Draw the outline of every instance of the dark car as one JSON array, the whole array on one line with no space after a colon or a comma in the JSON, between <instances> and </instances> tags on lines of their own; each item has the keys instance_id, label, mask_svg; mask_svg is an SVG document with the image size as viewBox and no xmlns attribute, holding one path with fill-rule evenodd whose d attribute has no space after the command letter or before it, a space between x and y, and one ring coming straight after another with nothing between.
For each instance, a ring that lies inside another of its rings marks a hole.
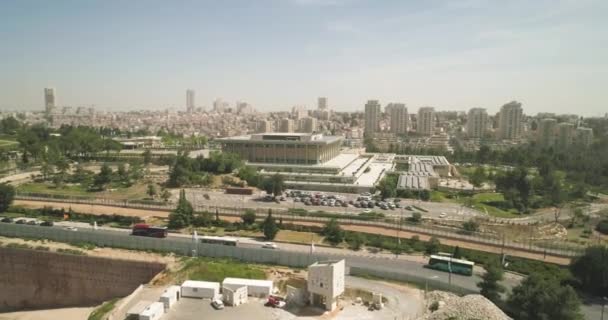
<instances>
[{"instance_id":1,"label":"dark car","mask_svg":"<svg viewBox=\"0 0 608 320\"><path fill-rule=\"evenodd\" d=\"M37 225L37 224L36 220L31 220L26 223L29 225Z\"/></svg>"},{"instance_id":2,"label":"dark car","mask_svg":"<svg viewBox=\"0 0 608 320\"><path fill-rule=\"evenodd\" d=\"M18 224L26 224L26 220L22 219L17 220L15 223Z\"/></svg>"},{"instance_id":3,"label":"dark car","mask_svg":"<svg viewBox=\"0 0 608 320\"><path fill-rule=\"evenodd\" d=\"M41 223L40 226L44 226L51 227L55 224L51 221L45 221Z\"/></svg>"},{"instance_id":4,"label":"dark car","mask_svg":"<svg viewBox=\"0 0 608 320\"><path fill-rule=\"evenodd\" d=\"M368 204L368 208L370 208L370 209L375 207L374 203L373 202L369 202Z\"/></svg>"},{"instance_id":5,"label":"dark car","mask_svg":"<svg viewBox=\"0 0 608 320\"><path fill-rule=\"evenodd\" d=\"M7 223L12 223L13 221L12 219L8 217L5 217L1 219L0 222Z\"/></svg>"}]
</instances>

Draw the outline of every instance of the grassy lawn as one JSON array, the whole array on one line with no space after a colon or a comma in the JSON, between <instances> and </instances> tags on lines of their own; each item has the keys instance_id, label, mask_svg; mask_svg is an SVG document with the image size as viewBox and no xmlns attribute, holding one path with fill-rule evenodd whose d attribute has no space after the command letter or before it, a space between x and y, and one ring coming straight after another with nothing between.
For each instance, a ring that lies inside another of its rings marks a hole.
<instances>
[{"instance_id":1,"label":"grassy lawn","mask_svg":"<svg viewBox=\"0 0 608 320\"><path fill-rule=\"evenodd\" d=\"M142 183L137 183L129 187L121 187L113 189L111 188L105 191L97 192L92 192L85 189L79 185L65 185L60 188L56 188L54 184L42 182L43 183L29 183L18 186L18 191L28 193L35 193L70 196L94 198L94 197L115 199L116 200L138 200L145 199L149 197L146 193L147 189L147 185ZM160 190L159 185L156 190Z\"/></svg>"},{"instance_id":2,"label":"grassy lawn","mask_svg":"<svg viewBox=\"0 0 608 320\"><path fill-rule=\"evenodd\" d=\"M120 299L116 298L102 304L101 306L97 308L89 315L88 320L99 320L103 319L106 315L108 313L114 309L116 302Z\"/></svg>"},{"instance_id":3,"label":"grassy lawn","mask_svg":"<svg viewBox=\"0 0 608 320\"><path fill-rule=\"evenodd\" d=\"M445 195L446 194L440 191L434 190L432 190L430 196L430 201L435 202L443 202L447 200Z\"/></svg>"},{"instance_id":4,"label":"grassy lawn","mask_svg":"<svg viewBox=\"0 0 608 320\"><path fill-rule=\"evenodd\" d=\"M66 185L60 188L56 188L54 185L47 183L28 183L19 186L18 191L22 192L31 193L54 194L66 195L70 196L89 197L93 197L95 193L88 192L78 185Z\"/></svg>"},{"instance_id":5,"label":"grassy lawn","mask_svg":"<svg viewBox=\"0 0 608 320\"><path fill-rule=\"evenodd\" d=\"M312 239L315 243L322 243L323 237L318 234L310 232L302 232L286 230L282 230L278 232L278 233L275 239L278 241L282 241L300 243L310 244Z\"/></svg>"},{"instance_id":6,"label":"grassy lawn","mask_svg":"<svg viewBox=\"0 0 608 320\"><path fill-rule=\"evenodd\" d=\"M174 283L181 283L186 280L194 280L220 282L229 277L256 279L267 279L262 266L240 262L235 260L198 257L200 258L185 258L182 267L178 270L170 274Z\"/></svg>"},{"instance_id":7,"label":"grassy lawn","mask_svg":"<svg viewBox=\"0 0 608 320\"><path fill-rule=\"evenodd\" d=\"M488 203L504 201L504 196L500 193L480 193L474 195L470 198L472 201L471 203L474 208L483 212L487 212L491 216L503 218L516 218L521 216L513 209L506 211L500 208L491 205ZM463 203L467 203L467 198L459 198L457 202Z\"/></svg>"}]
</instances>

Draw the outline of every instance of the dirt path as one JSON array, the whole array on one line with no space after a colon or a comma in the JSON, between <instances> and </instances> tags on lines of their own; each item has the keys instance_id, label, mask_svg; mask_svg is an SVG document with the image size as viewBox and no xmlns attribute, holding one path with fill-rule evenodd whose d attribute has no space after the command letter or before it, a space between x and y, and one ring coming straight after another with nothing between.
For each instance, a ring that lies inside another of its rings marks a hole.
<instances>
[{"instance_id":1,"label":"dirt path","mask_svg":"<svg viewBox=\"0 0 608 320\"><path fill-rule=\"evenodd\" d=\"M168 217L169 212L149 210L124 208L108 206L77 204L46 202L34 201L16 200L14 204L32 208L40 208L51 205L56 208L72 209L77 212L96 214L114 214L140 217L144 219L148 217L159 217L164 218ZM505 248L503 252L509 255L564 265L568 265L571 259L547 255L509 248ZM443 244L487 252L502 253L502 248L495 246L475 243L443 238L439 237ZM351 225L341 224L344 230L354 231L391 236L396 236L398 231L385 229L379 227ZM407 231L399 231L399 237L410 238L413 236L419 236L420 240L426 241L431 238L429 235L419 234ZM323 226L323 223L307 222L297 222L298 225L317 226ZM232 216L222 216L222 219L230 221L240 220Z\"/></svg>"},{"instance_id":2,"label":"dirt path","mask_svg":"<svg viewBox=\"0 0 608 320\"><path fill-rule=\"evenodd\" d=\"M0 313L0 320L54 320L58 319L67 320L80 320L87 319L89 315L93 310L94 308L81 307L83 308L68 308L44 310L29 311L25 311L6 313Z\"/></svg>"}]
</instances>

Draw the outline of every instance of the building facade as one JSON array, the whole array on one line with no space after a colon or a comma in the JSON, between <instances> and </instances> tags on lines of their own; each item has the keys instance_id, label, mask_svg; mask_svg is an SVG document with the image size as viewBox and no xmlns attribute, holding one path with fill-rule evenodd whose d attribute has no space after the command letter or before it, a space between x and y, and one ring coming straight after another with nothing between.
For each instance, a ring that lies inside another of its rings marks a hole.
<instances>
[{"instance_id":1,"label":"building facade","mask_svg":"<svg viewBox=\"0 0 608 320\"><path fill-rule=\"evenodd\" d=\"M327 97L319 97L318 100L318 109L321 110L326 110L328 106L327 103Z\"/></svg>"},{"instance_id":2,"label":"building facade","mask_svg":"<svg viewBox=\"0 0 608 320\"><path fill-rule=\"evenodd\" d=\"M467 118L467 126L466 124L467 132L467 136L470 138L483 138L487 132L488 116L486 109L482 108L473 108L469 110Z\"/></svg>"},{"instance_id":3,"label":"building facade","mask_svg":"<svg viewBox=\"0 0 608 320\"><path fill-rule=\"evenodd\" d=\"M498 116L498 138L506 140L518 139L522 136L523 118L523 113L522 104L515 101L513 101L502 106Z\"/></svg>"},{"instance_id":4,"label":"building facade","mask_svg":"<svg viewBox=\"0 0 608 320\"><path fill-rule=\"evenodd\" d=\"M283 118L285 119L281 119L281 120L278 127L279 127L279 132L293 133L294 131L294 122L293 120L288 118Z\"/></svg>"},{"instance_id":5,"label":"building facade","mask_svg":"<svg viewBox=\"0 0 608 320\"><path fill-rule=\"evenodd\" d=\"M409 124L409 116L407 108L405 104L399 103L390 104L390 108L391 126L390 125L391 131L395 134L404 134L408 132Z\"/></svg>"},{"instance_id":6,"label":"building facade","mask_svg":"<svg viewBox=\"0 0 608 320\"><path fill-rule=\"evenodd\" d=\"M337 307L337 298L344 293L345 287L345 263L344 259L339 261L332 261L318 262L311 265L308 268L307 289L310 294L310 300L313 305L323 305L327 310L332 311Z\"/></svg>"},{"instance_id":7,"label":"building facade","mask_svg":"<svg viewBox=\"0 0 608 320\"><path fill-rule=\"evenodd\" d=\"M431 136L434 132L435 126L435 112L434 108L430 107L423 107L419 109L417 117L417 133L421 135Z\"/></svg>"},{"instance_id":8,"label":"building facade","mask_svg":"<svg viewBox=\"0 0 608 320\"><path fill-rule=\"evenodd\" d=\"M557 120L552 118L545 118L540 120L537 130L537 141L541 146L548 147L553 146L556 140Z\"/></svg>"},{"instance_id":9,"label":"building facade","mask_svg":"<svg viewBox=\"0 0 608 320\"><path fill-rule=\"evenodd\" d=\"M54 110L56 106L55 93L55 89L53 88L45 88L44 90L45 104L45 112L48 114L53 113Z\"/></svg>"},{"instance_id":10,"label":"building facade","mask_svg":"<svg viewBox=\"0 0 608 320\"><path fill-rule=\"evenodd\" d=\"M375 132L379 131L379 119L381 115L381 108L380 104L378 100L369 100L365 106L365 136L372 136Z\"/></svg>"},{"instance_id":11,"label":"building facade","mask_svg":"<svg viewBox=\"0 0 608 320\"><path fill-rule=\"evenodd\" d=\"M186 92L186 108L188 113L192 113L194 111L195 107L195 91L191 89L188 89Z\"/></svg>"},{"instance_id":12,"label":"building facade","mask_svg":"<svg viewBox=\"0 0 608 320\"><path fill-rule=\"evenodd\" d=\"M339 136L325 136L321 134L295 133L271 133L269 134L257 134L219 139L223 147L223 152L229 152L238 154L244 160L255 163L298 164L312 165L324 163L339 155L341 145L343 138Z\"/></svg>"}]
</instances>

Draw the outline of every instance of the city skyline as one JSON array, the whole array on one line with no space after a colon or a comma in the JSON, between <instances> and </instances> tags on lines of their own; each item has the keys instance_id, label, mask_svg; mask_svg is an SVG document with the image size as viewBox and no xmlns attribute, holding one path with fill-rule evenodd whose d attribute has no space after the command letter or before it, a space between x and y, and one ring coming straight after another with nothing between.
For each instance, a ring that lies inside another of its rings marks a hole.
<instances>
[{"instance_id":1,"label":"city skyline","mask_svg":"<svg viewBox=\"0 0 608 320\"><path fill-rule=\"evenodd\" d=\"M543 112L577 113L586 116L602 116L605 110L602 84L608 82L606 57L607 23L600 14L608 4L601 1L552 1L495 3L480 0L415 3L388 1L381 4L366 0L269 0L263 3L242 1L232 6L219 3L186 1L178 5L156 2L146 6L115 1L80 3L57 1L50 3L8 1L0 4L0 35L6 48L0 54L0 109L41 110L40 88L56 88L60 106L92 106L109 110L185 108L183 93L189 87L197 92L197 106L209 108L217 97L230 102L245 100L261 111L280 111L300 104L314 110L317 97L328 97L332 109L339 111L362 111L366 100L379 100L382 105L395 101L405 102L413 113L422 106L432 106L439 110L468 110L472 108L484 108L494 115L507 101L522 101L527 114Z\"/></svg>"}]
</instances>

